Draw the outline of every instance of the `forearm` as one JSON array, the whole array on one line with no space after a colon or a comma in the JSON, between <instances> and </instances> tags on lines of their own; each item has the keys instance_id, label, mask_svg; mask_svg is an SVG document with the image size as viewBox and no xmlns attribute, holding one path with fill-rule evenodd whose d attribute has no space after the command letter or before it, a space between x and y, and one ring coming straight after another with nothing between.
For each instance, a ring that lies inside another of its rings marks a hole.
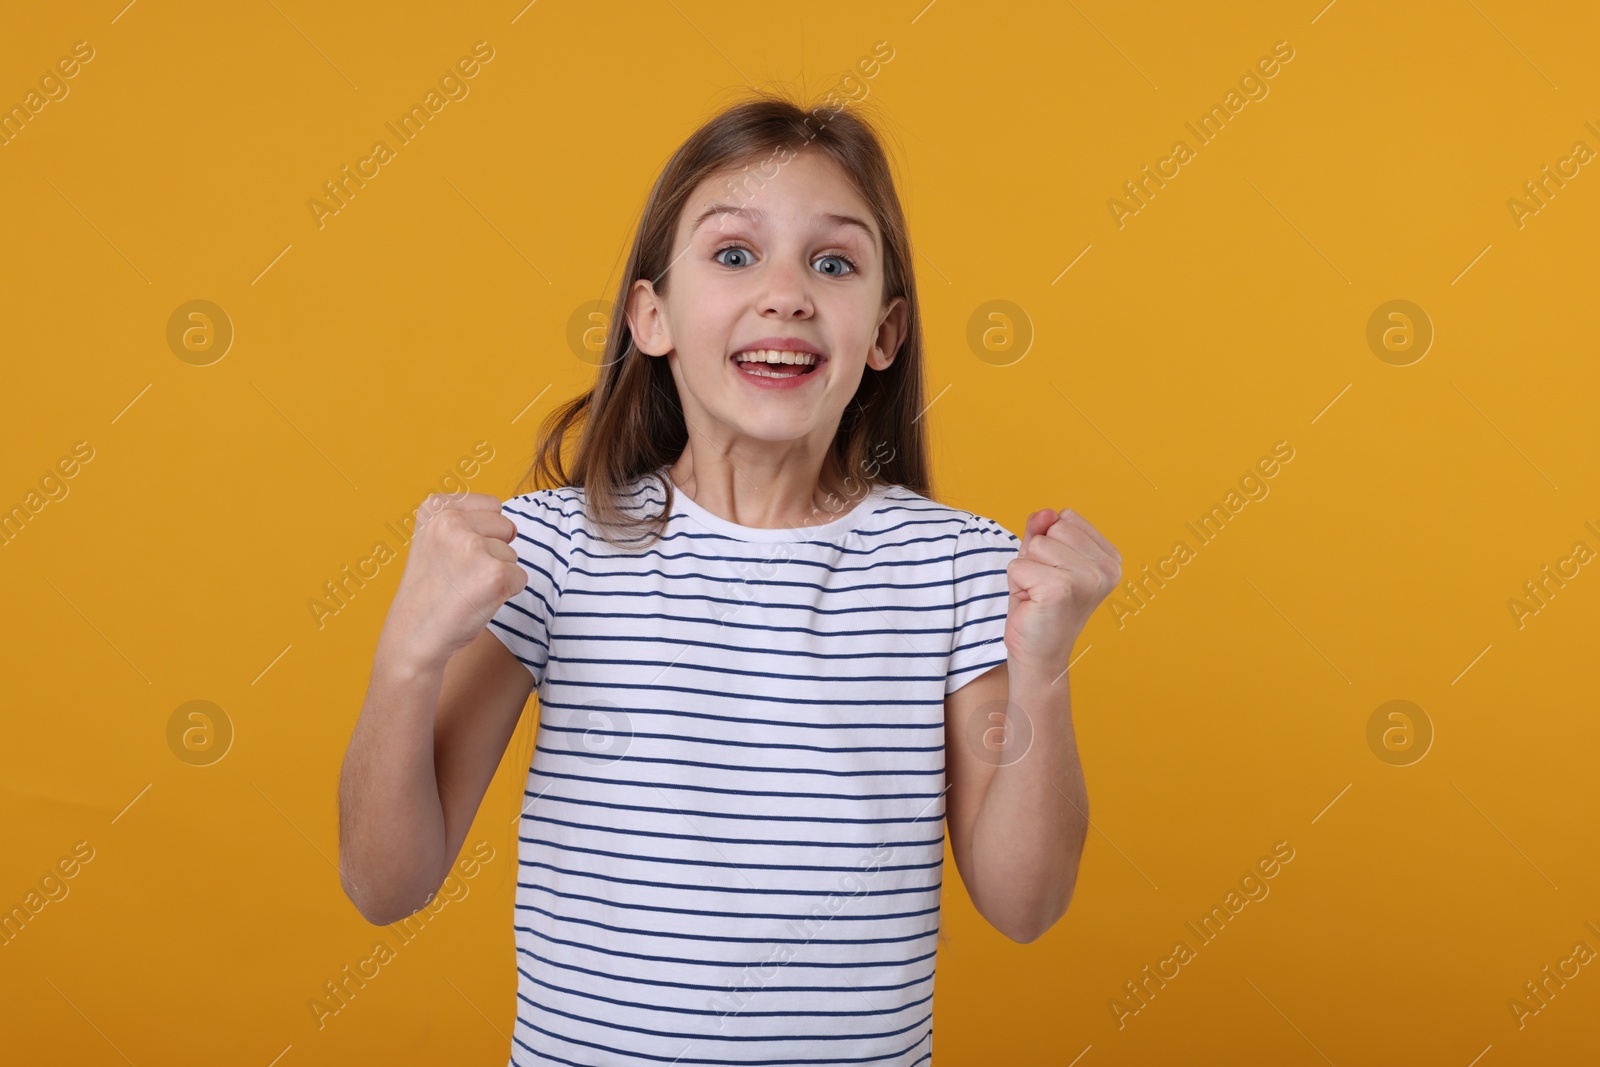
<instances>
[{"instance_id":1,"label":"forearm","mask_svg":"<svg viewBox=\"0 0 1600 1067\"><path fill-rule=\"evenodd\" d=\"M345 891L368 920L383 925L416 912L441 883L447 831L434 766L435 717L442 681L443 665L422 665L389 654L380 641L366 698L351 739L340 781L340 872Z\"/></svg>"},{"instance_id":2,"label":"forearm","mask_svg":"<svg viewBox=\"0 0 1600 1067\"><path fill-rule=\"evenodd\" d=\"M1053 676L1015 662L1008 667L1009 686L1008 703L1022 710L1009 712L1019 718L1024 714L1032 729L1031 745L1019 759L1006 754L992 777L976 815L971 858L974 903L991 923L1017 941L1030 941L1045 932L1065 912L1072 895L1088 824L1088 797L1071 717L1069 677L1063 673L1052 685ZM1021 743L1016 723L1010 724L1008 745Z\"/></svg>"}]
</instances>

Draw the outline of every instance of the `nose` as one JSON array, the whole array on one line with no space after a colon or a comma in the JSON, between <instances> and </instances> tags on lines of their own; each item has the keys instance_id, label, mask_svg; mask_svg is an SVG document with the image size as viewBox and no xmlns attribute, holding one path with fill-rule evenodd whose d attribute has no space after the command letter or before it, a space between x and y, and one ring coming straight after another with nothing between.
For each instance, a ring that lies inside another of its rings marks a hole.
<instances>
[{"instance_id":1,"label":"nose","mask_svg":"<svg viewBox=\"0 0 1600 1067\"><path fill-rule=\"evenodd\" d=\"M785 319L810 317L814 310L809 288L809 280L804 275L803 270L786 261L780 263L775 261L765 274L766 287L760 298L762 313Z\"/></svg>"}]
</instances>

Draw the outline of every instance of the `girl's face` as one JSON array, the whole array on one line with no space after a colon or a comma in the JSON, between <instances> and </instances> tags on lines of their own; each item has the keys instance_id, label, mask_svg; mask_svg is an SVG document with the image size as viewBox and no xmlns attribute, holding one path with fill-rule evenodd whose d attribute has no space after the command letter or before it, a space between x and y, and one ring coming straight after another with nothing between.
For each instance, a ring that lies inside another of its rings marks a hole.
<instances>
[{"instance_id":1,"label":"girl's face","mask_svg":"<svg viewBox=\"0 0 1600 1067\"><path fill-rule=\"evenodd\" d=\"M883 240L872 212L836 163L820 151L802 151L783 165L751 166L743 181L729 182L743 167L705 179L684 204L662 296L649 280L637 280L630 292L628 314L635 343L646 354L668 358L692 436L706 437L734 462L779 443L797 447L808 456L824 456L863 375L888 368L905 336L907 309L904 297L883 306ZM764 376L783 373L771 363L740 363L734 355L748 348L783 347L774 337L797 343L814 354L814 367L798 378ZM741 366L766 369L763 376Z\"/></svg>"}]
</instances>

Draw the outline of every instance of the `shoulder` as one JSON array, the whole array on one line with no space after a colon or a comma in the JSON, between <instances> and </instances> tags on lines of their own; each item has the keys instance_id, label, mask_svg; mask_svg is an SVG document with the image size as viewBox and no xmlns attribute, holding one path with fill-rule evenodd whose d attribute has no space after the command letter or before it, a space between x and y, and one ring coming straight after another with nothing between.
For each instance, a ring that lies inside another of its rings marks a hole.
<instances>
[{"instance_id":1,"label":"shoulder","mask_svg":"<svg viewBox=\"0 0 1600 1067\"><path fill-rule=\"evenodd\" d=\"M571 540L576 534L588 541L601 539L602 530L593 520L589 492L585 487L569 485L532 491L502 500L502 512L517 522L520 532L534 533L533 527L545 529ZM611 503L624 514L635 520L641 520L655 513L665 502L665 489L657 479L644 475L629 481L617 491Z\"/></svg>"},{"instance_id":2,"label":"shoulder","mask_svg":"<svg viewBox=\"0 0 1600 1067\"><path fill-rule=\"evenodd\" d=\"M946 554L959 560L976 552L987 556L997 552L1020 550L1020 539L993 518L934 500L903 486L891 485L885 489L882 515L896 525L914 526L939 540Z\"/></svg>"},{"instance_id":3,"label":"shoulder","mask_svg":"<svg viewBox=\"0 0 1600 1067\"><path fill-rule=\"evenodd\" d=\"M993 518L973 513L966 513L967 520L962 532L965 538L985 543L1020 545L1020 538Z\"/></svg>"},{"instance_id":4,"label":"shoulder","mask_svg":"<svg viewBox=\"0 0 1600 1067\"><path fill-rule=\"evenodd\" d=\"M501 505L502 513L516 522L520 533L528 534L536 527L566 537L574 515L582 510L582 490L571 486L537 490L504 499Z\"/></svg>"}]
</instances>

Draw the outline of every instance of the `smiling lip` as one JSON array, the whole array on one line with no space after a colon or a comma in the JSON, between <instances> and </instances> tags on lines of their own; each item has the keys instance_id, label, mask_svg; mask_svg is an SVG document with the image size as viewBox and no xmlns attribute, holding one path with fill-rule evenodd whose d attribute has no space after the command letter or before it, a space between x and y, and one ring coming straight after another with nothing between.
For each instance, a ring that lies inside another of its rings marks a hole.
<instances>
[{"instance_id":1,"label":"smiling lip","mask_svg":"<svg viewBox=\"0 0 1600 1067\"><path fill-rule=\"evenodd\" d=\"M747 344L730 354L730 360L742 353L751 351L768 349L809 353L816 357L818 365L828 358L816 347L798 338L768 337Z\"/></svg>"},{"instance_id":2,"label":"smiling lip","mask_svg":"<svg viewBox=\"0 0 1600 1067\"><path fill-rule=\"evenodd\" d=\"M758 340L742 347L729 357L741 379L756 388L764 390L782 390L799 388L810 379L820 379L820 369L827 357L810 344L797 338L781 337L770 337ZM792 374L755 374L748 370L736 357L742 353L768 349L781 351L809 353L814 361L810 370Z\"/></svg>"}]
</instances>

